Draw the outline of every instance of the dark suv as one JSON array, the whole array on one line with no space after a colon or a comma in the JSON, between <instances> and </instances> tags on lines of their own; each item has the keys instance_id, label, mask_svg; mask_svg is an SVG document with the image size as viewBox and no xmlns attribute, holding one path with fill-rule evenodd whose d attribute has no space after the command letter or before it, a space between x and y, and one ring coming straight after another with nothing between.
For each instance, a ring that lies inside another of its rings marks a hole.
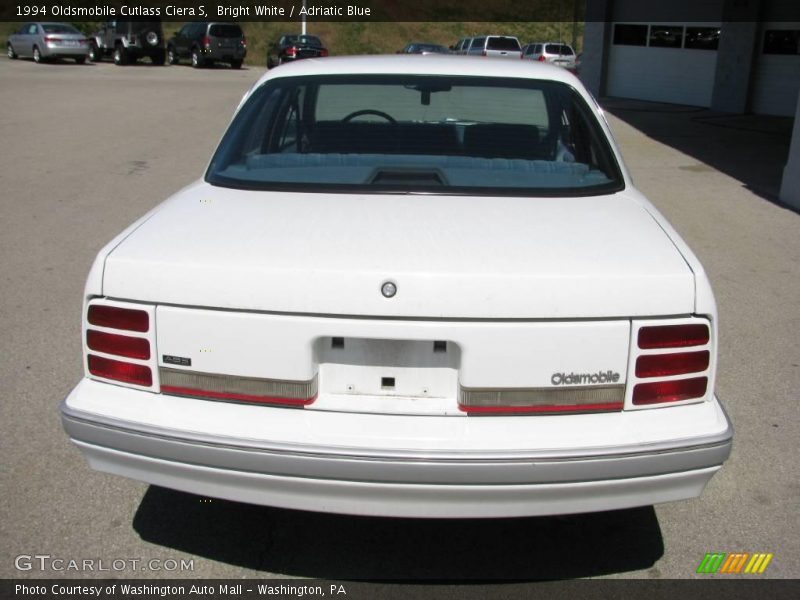
<instances>
[{"instance_id":1,"label":"dark suv","mask_svg":"<svg viewBox=\"0 0 800 600\"><path fill-rule=\"evenodd\" d=\"M321 40L317 36L309 35L285 34L276 42L271 45L267 51L267 68L269 69L287 62L305 58L315 58L328 56L328 51L324 46Z\"/></svg>"},{"instance_id":2,"label":"dark suv","mask_svg":"<svg viewBox=\"0 0 800 600\"><path fill-rule=\"evenodd\" d=\"M160 19L151 19L144 21L136 21L123 18L107 21L95 32L89 38L89 59L94 62L99 62L105 57L112 56L116 65L124 65L135 63L139 58L148 57L155 65L164 65L166 56L162 27Z\"/></svg>"},{"instance_id":3,"label":"dark suv","mask_svg":"<svg viewBox=\"0 0 800 600\"><path fill-rule=\"evenodd\" d=\"M169 64L178 64L182 58L189 58L193 67L198 68L217 62L226 62L236 69L241 67L246 55L246 40L240 25L233 23L194 22L185 24L168 42L167 49Z\"/></svg>"}]
</instances>

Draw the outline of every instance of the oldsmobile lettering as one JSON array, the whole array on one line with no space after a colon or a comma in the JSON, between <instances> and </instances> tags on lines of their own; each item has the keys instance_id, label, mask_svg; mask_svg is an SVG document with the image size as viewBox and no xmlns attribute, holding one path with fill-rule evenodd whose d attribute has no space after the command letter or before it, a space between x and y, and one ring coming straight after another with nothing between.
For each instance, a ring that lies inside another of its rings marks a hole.
<instances>
[{"instance_id":1,"label":"oldsmobile lettering","mask_svg":"<svg viewBox=\"0 0 800 600\"><path fill-rule=\"evenodd\" d=\"M569 374L562 373L554 373L551 377L551 382L554 386L565 385L582 385L593 384L616 383L620 380L620 374L609 370L604 372L590 373L581 373L577 374L573 372Z\"/></svg>"}]
</instances>

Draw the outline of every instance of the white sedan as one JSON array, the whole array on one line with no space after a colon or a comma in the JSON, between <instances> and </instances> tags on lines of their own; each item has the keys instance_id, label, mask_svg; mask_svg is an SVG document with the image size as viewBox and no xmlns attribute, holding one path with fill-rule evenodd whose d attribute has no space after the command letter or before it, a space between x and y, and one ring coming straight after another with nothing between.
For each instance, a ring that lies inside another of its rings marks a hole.
<instances>
[{"instance_id":1,"label":"white sedan","mask_svg":"<svg viewBox=\"0 0 800 600\"><path fill-rule=\"evenodd\" d=\"M270 71L246 94L202 179L175 194L121 233L99 253L86 283L83 316L84 377L61 405L64 428L93 468L166 487L235 501L334 513L419 517L502 517L600 511L697 497L731 452L732 426L714 393L718 325L714 297L701 264L676 232L633 185L600 109L573 74L546 64L431 55L308 59Z\"/></svg>"}]
</instances>

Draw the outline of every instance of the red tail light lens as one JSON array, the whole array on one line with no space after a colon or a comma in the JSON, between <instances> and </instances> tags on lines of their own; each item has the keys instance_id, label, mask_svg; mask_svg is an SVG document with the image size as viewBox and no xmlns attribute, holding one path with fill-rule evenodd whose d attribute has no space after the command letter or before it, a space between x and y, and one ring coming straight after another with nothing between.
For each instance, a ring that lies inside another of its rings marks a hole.
<instances>
[{"instance_id":1,"label":"red tail light lens","mask_svg":"<svg viewBox=\"0 0 800 600\"><path fill-rule=\"evenodd\" d=\"M637 358L635 372L637 377L641 378L658 377L700 372L704 371L709 367L710 354L707 350L698 352L685 352L670 354L644 355Z\"/></svg>"},{"instance_id":2,"label":"red tail light lens","mask_svg":"<svg viewBox=\"0 0 800 600\"><path fill-rule=\"evenodd\" d=\"M211 45L211 41L209 37L208 36L204 36L202 40L202 45L206 48L207 48Z\"/></svg>"},{"instance_id":3,"label":"red tail light lens","mask_svg":"<svg viewBox=\"0 0 800 600\"><path fill-rule=\"evenodd\" d=\"M642 327L638 333L638 347L643 349L671 348L706 345L709 340L709 327L704 324L687 324L685 325L671 325Z\"/></svg>"},{"instance_id":4,"label":"red tail light lens","mask_svg":"<svg viewBox=\"0 0 800 600\"><path fill-rule=\"evenodd\" d=\"M95 376L141 386L148 387L152 387L152 373L150 368L146 366L113 360L90 354L88 357L88 364L89 372Z\"/></svg>"},{"instance_id":5,"label":"red tail light lens","mask_svg":"<svg viewBox=\"0 0 800 600\"><path fill-rule=\"evenodd\" d=\"M109 354L144 360L149 360L150 356L150 345L147 339L114 334L93 330L87 330L87 345L92 350Z\"/></svg>"},{"instance_id":6,"label":"red tail light lens","mask_svg":"<svg viewBox=\"0 0 800 600\"><path fill-rule=\"evenodd\" d=\"M287 56L295 56L296 54L296 48L294 47L289 47L286 52Z\"/></svg>"},{"instance_id":7,"label":"red tail light lens","mask_svg":"<svg viewBox=\"0 0 800 600\"><path fill-rule=\"evenodd\" d=\"M633 405L645 405L663 403L676 402L703 397L706 393L708 381L705 377L637 384L633 390Z\"/></svg>"},{"instance_id":8,"label":"red tail light lens","mask_svg":"<svg viewBox=\"0 0 800 600\"><path fill-rule=\"evenodd\" d=\"M123 330L142 332L147 332L149 329L149 315L144 311L101 305L91 305L88 310L88 322L93 325Z\"/></svg>"},{"instance_id":9,"label":"red tail light lens","mask_svg":"<svg viewBox=\"0 0 800 600\"><path fill-rule=\"evenodd\" d=\"M320 57L325 57L329 56L329 53L327 49L321 49L320 52Z\"/></svg>"},{"instance_id":10,"label":"red tail light lens","mask_svg":"<svg viewBox=\"0 0 800 600\"><path fill-rule=\"evenodd\" d=\"M545 56L544 55L540 55L537 60L539 62L545 62L546 60Z\"/></svg>"}]
</instances>

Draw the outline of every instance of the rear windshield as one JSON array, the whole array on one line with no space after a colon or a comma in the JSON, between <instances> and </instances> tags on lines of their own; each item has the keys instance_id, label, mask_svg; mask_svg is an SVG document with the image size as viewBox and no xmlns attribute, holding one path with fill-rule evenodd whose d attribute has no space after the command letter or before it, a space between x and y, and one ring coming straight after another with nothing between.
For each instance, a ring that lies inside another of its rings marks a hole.
<instances>
[{"instance_id":1,"label":"rear windshield","mask_svg":"<svg viewBox=\"0 0 800 600\"><path fill-rule=\"evenodd\" d=\"M64 24L43 24L42 27L45 33L52 34L80 34L80 32L74 27L70 25Z\"/></svg>"},{"instance_id":2,"label":"rear windshield","mask_svg":"<svg viewBox=\"0 0 800 600\"><path fill-rule=\"evenodd\" d=\"M257 89L238 112L218 147L205 178L214 185L250 189L283 189L339 191L509 194L518 195L590 195L621 189L622 178L606 138L590 108L573 88L558 82L508 78L399 75L328 75L271 79Z\"/></svg>"},{"instance_id":3,"label":"rear windshield","mask_svg":"<svg viewBox=\"0 0 800 600\"><path fill-rule=\"evenodd\" d=\"M515 38L511 37L489 37L486 47L487 50L505 50L520 51L520 46L519 41Z\"/></svg>"},{"instance_id":4,"label":"rear windshield","mask_svg":"<svg viewBox=\"0 0 800 600\"><path fill-rule=\"evenodd\" d=\"M546 54L555 54L567 56L570 56L574 54L572 50L569 46L561 44L546 44Z\"/></svg>"},{"instance_id":5,"label":"rear windshield","mask_svg":"<svg viewBox=\"0 0 800 600\"><path fill-rule=\"evenodd\" d=\"M301 35L297 36L296 43L312 46L322 46L322 43L319 37L308 35Z\"/></svg>"},{"instance_id":6,"label":"rear windshield","mask_svg":"<svg viewBox=\"0 0 800 600\"><path fill-rule=\"evenodd\" d=\"M215 24L210 26L209 31L209 35L214 37L231 38L237 38L242 37L243 34L241 29L238 25L232 24Z\"/></svg>"}]
</instances>

